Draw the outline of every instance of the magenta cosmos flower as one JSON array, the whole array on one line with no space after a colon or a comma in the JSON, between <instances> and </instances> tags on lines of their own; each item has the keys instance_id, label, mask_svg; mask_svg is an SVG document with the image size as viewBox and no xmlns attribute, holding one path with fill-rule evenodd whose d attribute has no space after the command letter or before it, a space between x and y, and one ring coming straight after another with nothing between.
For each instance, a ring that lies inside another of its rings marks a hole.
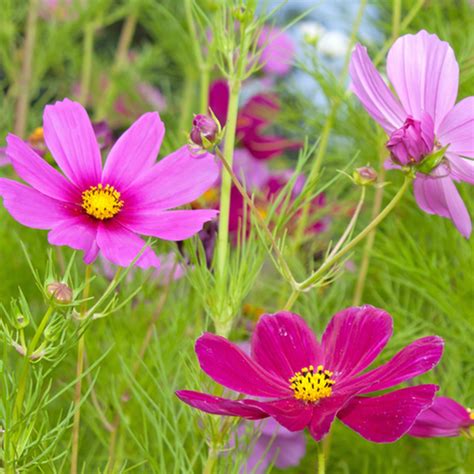
<instances>
[{"instance_id":1,"label":"magenta cosmos flower","mask_svg":"<svg viewBox=\"0 0 474 474\"><path fill-rule=\"evenodd\" d=\"M365 396L370 393L390 388L432 369L440 360L443 349L443 339L434 336L418 339L397 353L391 360L375 369L363 372L381 352L392 335L392 317L384 311L370 306L344 309L333 317L319 342L304 320L296 314L285 312L261 316L252 337L250 357L236 345L219 336L206 333L197 340L195 349L201 367L205 373L217 382L234 391L262 399L245 399L233 400L193 391L178 391L177 395L184 402L207 413L241 417L252 421L270 417L290 431L295 432L308 428L313 438L318 441L327 434L336 416L345 424L365 438L374 442L393 442L405 434L411 427L420 413L431 405L438 387L434 385L417 385L374 396Z\"/></svg>"},{"instance_id":2,"label":"magenta cosmos flower","mask_svg":"<svg viewBox=\"0 0 474 474\"><path fill-rule=\"evenodd\" d=\"M417 419L415 423L408 433L410 435L416 437L454 437L463 434L469 437L474 437L474 413L457 402L447 397L436 397L431 407L424 411Z\"/></svg>"},{"instance_id":3,"label":"magenta cosmos flower","mask_svg":"<svg viewBox=\"0 0 474 474\"><path fill-rule=\"evenodd\" d=\"M236 134L237 141L251 153L257 159L263 160L276 158L286 151L301 148L303 142L286 138L282 136L267 133L267 128L271 126L280 112L280 104L275 94L268 93L254 95L240 108L237 119ZM211 85L209 91L209 106L223 127L227 120L229 96L229 88L226 80L215 80Z\"/></svg>"},{"instance_id":4,"label":"magenta cosmos flower","mask_svg":"<svg viewBox=\"0 0 474 474\"><path fill-rule=\"evenodd\" d=\"M295 46L291 37L286 33L278 28L265 26L262 30L258 38L257 44L262 50L259 61L262 65L262 69L264 73L273 75L282 76L286 75L291 69L293 59L295 55Z\"/></svg>"},{"instance_id":5,"label":"magenta cosmos flower","mask_svg":"<svg viewBox=\"0 0 474 474\"><path fill-rule=\"evenodd\" d=\"M98 143L85 109L78 103L66 99L44 109L44 136L46 145L64 175L60 173L39 156L21 139L11 134L7 138L7 153L16 172L28 185L7 179L0 179L0 194L8 211L20 223L29 227L49 230L48 239L51 245L65 245L84 252L84 262L92 263L100 251L107 260L121 266L128 266L145 246L145 242L138 234L169 240L183 240L198 232L205 222L216 216L216 210L168 210L193 201L209 188L218 176L218 168L211 154L195 159L186 145L157 163L156 159L165 131L164 126L157 113L146 113L135 122L113 146L103 167ZM147 248L136 262L142 268L159 266L159 259L151 249Z\"/></svg>"},{"instance_id":6,"label":"magenta cosmos flower","mask_svg":"<svg viewBox=\"0 0 474 474\"><path fill-rule=\"evenodd\" d=\"M452 49L449 44L423 30L415 35L406 35L398 39L389 51L387 59L387 75L398 97L394 96L375 68L363 46L357 44L350 63L350 72L352 80L352 89L370 115L382 126L389 136L387 144L393 164L406 169L413 168L416 173L414 184L415 198L421 209L428 213L451 219L462 235L469 238L472 229L471 218L453 182L463 181L474 184L474 162L467 158L474 158L474 96L466 98L455 105L458 90L459 67ZM446 147L444 155L432 161L427 157Z\"/></svg>"}]
</instances>

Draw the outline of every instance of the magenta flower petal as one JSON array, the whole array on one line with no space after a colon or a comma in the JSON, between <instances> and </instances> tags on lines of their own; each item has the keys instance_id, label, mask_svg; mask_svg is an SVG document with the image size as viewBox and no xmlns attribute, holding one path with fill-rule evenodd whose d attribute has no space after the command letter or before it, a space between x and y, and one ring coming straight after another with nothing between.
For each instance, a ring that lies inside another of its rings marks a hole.
<instances>
[{"instance_id":1,"label":"magenta flower petal","mask_svg":"<svg viewBox=\"0 0 474 474\"><path fill-rule=\"evenodd\" d=\"M85 110L79 103L65 99L52 105L46 105L44 112L44 136L46 145L61 169L70 180L81 189L86 189L101 182L102 165L99 147L91 122Z\"/></svg>"},{"instance_id":2,"label":"magenta flower petal","mask_svg":"<svg viewBox=\"0 0 474 474\"><path fill-rule=\"evenodd\" d=\"M434 214L451 219L459 231L464 237L469 238L472 230L472 226L471 219L464 203L449 173L449 169L443 165L439 165L429 176L424 174L418 173L414 182L414 192L416 200L421 209L429 214Z\"/></svg>"},{"instance_id":3,"label":"magenta flower petal","mask_svg":"<svg viewBox=\"0 0 474 474\"><path fill-rule=\"evenodd\" d=\"M216 117L220 123L223 128L226 123L227 119L228 106L229 100L229 88L226 80L222 79L219 79L212 82L209 91L209 107Z\"/></svg>"},{"instance_id":4,"label":"magenta flower petal","mask_svg":"<svg viewBox=\"0 0 474 474\"><path fill-rule=\"evenodd\" d=\"M431 405L438 389L437 385L420 385L398 390L376 397L357 397L350 401L346 407L338 413L338 417L342 422L368 440L373 442L382 443L394 442L404 435L412 426L420 413Z\"/></svg>"},{"instance_id":5,"label":"magenta flower petal","mask_svg":"<svg viewBox=\"0 0 474 474\"><path fill-rule=\"evenodd\" d=\"M152 207L156 209L168 209L187 204L198 198L213 185L219 174L219 168L213 156L207 153L196 157L190 150L188 146L183 146L157 163L153 168L136 180L124 195L129 207L143 209Z\"/></svg>"},{"instance_id":6,"label":"magenta flower petal","mask_svg":"<svg viewBox=\"0 0 474 474\"><path fill-rule=\"evenodd\" d=\"M65 203L52 198L41 193L30 187L9 179L0 178L0 194L3 198L5 207L15 220L26 226L38 229L51 229L60 222L68 218L72 215L72 211Z\"/></svg>"},{"instance_id":7,"label":"magenta flower petal","mask_svg":"<svg viewBox=\"0 0 474 474\"><path fill-rule=\"evenodd\" d=\"M43 194L55 199L68 202L74 202L77 198L80 192L74 185L69 182L56 170L37 154L21 139L15 135L9 134L7 137L7 153L18 176Z\"/></svg>"},{"instance_id":8,"label":"magenta flower petal","mask_svg":"<svg viewBox=\"0 0 474 474\"><path fill-rule=\"evenodd\" d=\"M435 132L446 115L454 106L458 91L459 67L452 49L448 43L440 40L435 34L430 35L424 29L415 35L405 35L397 39L387 55L387 73L407 114L419 120L422 112L426 112L433 118L435 126Z\"/></svg>"},{"instance_id":9,"label":"magenta flower petal","mask_svg":"<svg viewBox=\"0 0 474 474\"><path fill-rule=\"evenodd\" d=\"M78 215L60 222L48 233L48 240L50 244L60 246L67 246L77 250L84 250L84 260L86 264L92 263L98 255L99 248L96 242L97 228L99 225L86 216L82 215Z\"/></svg>"},{"instance_id":10,"label":"magenta flower petal","mask_svg":"<svg viewBox=\"0 0 474 474\"><path fill-rule=\"evenodd\" d=\"M217 216L218 210L186 210L164 211L154 211L152 208L145 211L134 211L119 221L130 230L139 234L160 238L165 240L178 241L187 239L201 230L204 224Z\"/></svg>"},{"instance_id":11,"label":"magenta flower petal","mask_svg":"<svg viewBox=\"0 0 474 474\"><path fill-rule=\"evenodd\" d=\"M251 400L231 400L194 391L181 390L176 392L176 394L180 400L193 407L211 414L231 416L236 416L251 420L267 418L269 415L256 406L253 406Z\"/></svg>"},{"instance_id":12,"label":"magenta flower petal","mask_svg":"<svg viewBox=\"0 0 474 474\"><path fill-rule=\"evenodd\" d=\"M438 363L441 358L444 347L444 342L440 337L433 336L418 339L407 346L400 351L389 361L385 364L345 383L339 388L342 390L358 390L360 394L368 393L389 388L422 374L434 368Z\"/></svg>"},{"instance_id":13,"label":"magenta flower petal","mask_svg":"<svg viewBox=\"0 0 474 474\"><path fill-rule=\"evenodd\" d=\"M350 73L352 81L352 89L373 119L379 123L389 135L394 131L400 128L403 124L407 115L382 78L372 63L368 55L366 48L357 43L352 54L350 65Z\"/></svg>"},{"instance_id":14,"label":"magenta flower petal","mask_svg":"<svg viewBox=\"0 0 474 474\"><path fill-rule=\"evenodd\" d=\"M280 312L273 315L263 315L259 320L252 337L252 355L257 362L267 370L287 381L297 372L310 365L316 366L324 363L323 356L320 346L314 334L303 319L294 313L286 312Z\"/></svg>"},{"instance_id":15,"label":"magenta flower petal","mask_svg":"<svg viewBox=\"0 0 474 474\"><path fill-rule=\"evenodd\" d=\"M136 179L151 168L156 161L166 129L157 112L150 112L142 115L119 139L114 145L107 158L102 175L102 182L109 184L124 192L132 183Z\"/></svg>"},{"instance_id":16,"label":"magenta flower petal","mask_svg":"<svg viewBox=\"0 0 474 474\"><path fill-rule=\"evenodd\" d=\"M241 393L255 396L268 397L286 397L292 395L288 382L277 377L266 370L248 356L236 345L231 343L224 338L210 333L206 333L196 341L195 350L201 367L204 372L217 382L226 387Z\"/></svg>"},{"instance_id":17,"label":"magenta flower petal","mask_svg":"<svg viewBox=\"0 0 474 474\"><path fill-rule=\"evenodd\" d=\"M146 242L135 234L115 221L101 222L98 224L97 243L104 256L112 263L125 267L129 266L139 253L144 249ZM158 267L160 263L158 258L152 249L146 248L137 261L136 265L145 269L151 267Z\"/></svg>"},{"instance_id":18,"label":"magenta flower petal","mask_svg":"<svg viewBox=\"0 0 474 474\"><path fill-rule=\"evenodd\" d=\"M437 397L432 405L418 416L414 424L408 434L415 437L448 437L459 436L463 429L467 429L471 426L474 426L474 419L470 417L470 413L466 408L450 398L444 397Z\"/></svg>"},{"instance_id":19,"label":"magenta flower petal","mask_svg":"<svg viewBox=\"0 0 474 474\"><path fill-rule=\"evenodd\" d=\"M245 146L255 158L263 160L275 158L288 150L296 150L302 148L302 142L294 140L287 139L281 136L263 135L259 133L249 133L244 137L243 142Z\"/></svg>"},{"instance_id":20,"label":"magenta flower petal","mask_svg":"<svg viewBox=\"0 0 474 474\"><path fill-rule=\"evenodd\" d=\"M336 379L343 379L355 375L370 365L383 349L392 335L393 325L391 316L383 310L369 306L349 308L338 313L332 318L322 337L322 345L325 356L325 367L335 373Z\"/></svg>"},{"instance_id":21,"label":"magenta flower petal","mask_svg":"<svg viewBox=\"0 0 474 474\"><path fill-rule=\"evenodd\" d=\"M313 405L305 403L292 397L266 402L261 402L254 399L253 404L263 410L288 430L292 432L303 430L310 423L313 413Z\"/></svg>"}]
</instances>

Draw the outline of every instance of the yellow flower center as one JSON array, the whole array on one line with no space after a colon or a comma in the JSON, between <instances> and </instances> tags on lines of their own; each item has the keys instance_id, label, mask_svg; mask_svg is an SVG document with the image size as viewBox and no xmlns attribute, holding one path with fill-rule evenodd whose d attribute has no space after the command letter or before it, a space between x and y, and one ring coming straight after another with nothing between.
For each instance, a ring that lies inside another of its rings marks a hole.
<instances>
[{"instance_id":1,"label":"yellow flower center","mask_svg":"<svg viewBox=\"0 0 474 474\"><path fill-rule=\"evenodd\" d=\"M124 203L120 198L121 194L114 187L107 184L105 188L101 183L96 186L92 186L87 190L82 193L82 207L88 215L100 220L110 219L120 212Z\"/></svg>"},{"instance_id":2,"label":"yellow flower center","mask_svg":"<svg viewBox=\"0 0 474 474\"><path fill-rule=\"evenodd\" d=\"M28 141L32 146L44 143L44 132L42 127L36 127L28 138Z\"/></svg>"},{"instance_id":3,"label":"yellow flower center","mask_svg":"<svg viewBox=\"0 0 474 474\"><path fill-rule=\"evenodd\" d=\"M468 408L467 411L469 412L469 416L471 420L474 420L474 410L470 408Z\"/></svg>"},{"instance_id":4,"label":"yellow flower center","mask_svg":"<svg viewBox=\"0 0 474 474\"><path fill-rule=\"evenodd\" d=\"M300 372L296 372L294 376L289 379L290 387L294 392L295 398L307 402L315 402L322 398L326 398L330 396L332 392L332 386L336 383L330 377L334 374L328 370L324 370L324 366L318 365L316 372L311 364L309 367L302 368Z\"/></svg>"}]
</instances>

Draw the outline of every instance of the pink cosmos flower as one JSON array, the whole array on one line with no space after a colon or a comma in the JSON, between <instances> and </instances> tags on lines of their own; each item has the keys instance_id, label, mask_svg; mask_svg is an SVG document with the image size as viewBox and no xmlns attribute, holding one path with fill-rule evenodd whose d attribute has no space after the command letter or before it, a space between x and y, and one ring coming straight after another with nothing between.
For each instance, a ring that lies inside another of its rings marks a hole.
<instances>
[{"instance_id":1,"label":"pink cosmos flower","mask_svg":"<svg viewBox=\"0 0 474 474\"><path fill-rule=\"evenodd\" d=\"M474 158L474 96L466 98L455 105L458 90L459 67L451 47L436 36L421 31L415 35L406 35L398 39L389 51L387 59L387 75L399 98L393 95L372 63L364 47L357 44L352 55L350 70L353 90L369 114L382 126L389 136L387 147L391 153L392 167L413 167L416 172L414 184L415 198L421 209L428 213L451 219L462 235L469 238L472 229L471 218L453 182L464 181L474 185L474 162L467 158ZM448 149L440 161L431 162L427 157L445 147Z\"/></svg>"},{"instance_id":2,"label":"pink cosmos flower","mask_svg":"<svg viewBox=\"0 0 474 474\"><path fill-rule=\"evenodd\" d=\"M267 134L266 129L274 123L276 117L280 111L280 105L277 97L273 94L259 94L250 98L248 102L240 109L237 120L236 138L255 158L264 160L275 158L287 150L299 149L302 145L301 141L287 139L278 135ZM225 125L227 118L227 112L229 97L229 89L226 80L216 80L211 84L209 92L209 106L220 122L221 126Z\"/></svg>"},{"instance_id":3,"label":"pink cosmos flower","mask_svg":"<svg viewBox=\"0 0 474 474\"><path fill-rule=\"evenodd\" d=\"M432 369L440 360L443 349L443 339L434 336L418 339L400 351L386 363L374 369L364 372L382 351L392 334L392 317L384 311L370 306L347 308L333 317L319 342L304 320L296 314L285 312L261 316L252 337L250 357L236 345L217 335L206 333L197 340L195 349L202 370L216 382L234 391L254 397L261 397L266 400L248 398L233 400L193 391L178 391L177 396L187 404L208 413L257 420L271 417L288 430L294 432L308 428L313 438L318 441L327 434L336 416L346 425L371 442L392 442L400 438L411 428L419 414L431 405L438 387L434 385L416 385L375 396L365 396L370 393L390 388Z\"/></svg>"},{"instance_id":4,"label":"pink cosmos flower","mask_svg":"<svg viewBox=\"0 0 474 474\"><path fill-rule=\"evenodd\" d=\"M464 407L452 399L445 397L436 397L432 406L420 414L412 428L409 430L408 434L415 437L454 437L463 434L474 437L474 413L470 410Z\"/></svg>"},{"instance_id":5,"label":"pink cosmos flower","mask_svg":"<svg viewBox=\"0 0 474 474\"><path fill-rule=\"evenodd\" d=\"M263 48L259 60L262 65L262 69L264 73L280 76L284 76L290 71L295 53L295 46L293 40L289 35L278 28L265 26L262 30L257 41L258 48Z\"/></svg>"},{"instance_id":6,"label":"pink cosmos flower","mask_svg":"<svg viewBox=\"0 0 474 474\"><path fill-rule=\"evenodd\" d=\"M7 153L16 172L28 185L7 179L0 179L0 194L8 211L20 223L29 227L49 230L48 239L51 245L65 245L84 252L84 261L91 264L101 251L106 259L117 265L128 266L145 246L145 242L137 234L169 240L183 240L198 232L205 223L216 216L216 210L168 210L193 201L209 188L217 178L218 168L211 154L196 160L187 146L182 147L156 164L156 159L165 131L158 113L147 113L140 117L120 138L112 148L103 167L98 144L86 111L79 103L66 99L44 108L44 134L46 145L64 175L49 165L19 138L11 134L7 138ZM147 247L136 263L144 268L159 266L159 259L151 249Z\"/></svg>"}]
</instances>

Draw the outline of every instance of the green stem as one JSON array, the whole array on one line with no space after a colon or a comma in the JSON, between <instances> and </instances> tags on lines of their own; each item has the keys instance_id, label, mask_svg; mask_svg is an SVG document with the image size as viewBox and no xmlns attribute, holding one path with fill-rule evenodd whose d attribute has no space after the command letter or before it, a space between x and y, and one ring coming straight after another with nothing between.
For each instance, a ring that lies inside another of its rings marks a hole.
<instances>
[{"instance_id":1,"label":"green stem","mask_svg":"<svg viewBox=\"0 0 474 474\"><path fill-rule=\"evenodd\" d=\"M82 377L84 365L85 337L83 333L79 339L78 343L76 367L76 380L74 396L74 409L73 426L72 430L73 432L71 458L71 474L77 474L78 470L79 439L80 425L80 409L81 403ZM92 266L88 265L86 268L85 277L85 284L83 292L83 298L87 300L90 290L90 283L92 271ZM85 301L81 309L81 321L85 316L87 309L87 302Z\"/></svg>"},{"instance_id":2,"label":"green stem","mask_svg":"<svg viewBox=\"0 0 474 474\"><path fill-rule=\"evenodd\" d=\"M33 354L37 347L40 339L43 334L45 329L54 310L53 304L50 304L41 321L35 333L31 342L28 346L23 364L22 373L21 371L13 412L12 423L12 427L14 426L20 417L23 406L24 399L28 382L31 362L30 357ZM11 441L12 445L16 444L19 436L11 436ZM9 451L11 459L14 459L14 446ZM7 473L11 463L7 463ZM13 467L11 472L15 472Z\"/></svg>"},{"instance_id":3,"label":"green stem","mask_svg":"<svg viewBox=\"0 0 474 474\"><path fill-rule=\"evenodd\" d=\"M193 100L195 88L195 79L194 75L190 70L186 71L183 89L182 94L181 109L179 122L178 127L178 133L189 132L191 125L191 121Z\"/></svg>"},{"instance_id":4,"label":"green stem","mask_svg":"<svg viewBox=\"0 0 474 474\"><path fill-rule=\"evenodd\" d=\"M32 70L32 63L35 43L36 39L37 23L39 8L39 0L30 0L28 11L25 40L23 48L23 58L21 70L19 77L18 101L16 105L14 131L15 134L23 137L25 133L29 106Z\"/></svg>"},{"instance_id":5,"label":"green stem","mask_svg":"<svg viewBox=\"0 0 474 474\"><path fill-rule=\"evenodd\" d=\"M92 64L94 41L95 27L94 23L90 22L85 25L84 31L83 48L83 58L81 76L81 84L79 100L82 104L86 104L88 99L90 86L92 68Z\"/></svg>"},{"instance_id":6,"label":"green stem","mask_svg":"<svg viewBox=\"0 0 474 474\"><path fill-rule=\"evenodd\" d=\"M215 470L216 460L217 462L218 456L218 451L215 447L211 446L209 448L207 461L206 462L203 468L203 474L212 474Z\"/></svg>"},{"instance_id":7,"label":"green stem","mask_svg":"<svg viewBox=\"0 0 474 474\"><path fill-rule=\"evenodd\" d=\"M228 230L230 203L230 196L232 180L228 171L224 169L222 173L222 178L220 198L219 226L217 248L217 274L222 282L226 269L228 249ZM240 87L240 81L235 80L230 82L229 86L230 90L224 149L224 157L227 164L232 168L238 108L238 104Z\"/></svg>"},{"instance_id":8,"label":"green stem","mask_svg":"<svg viewBox=\"0 0 474 474\"><path fill-rule=\"evenodd\" d=\"M392 42L396 40L400 34L401 13L402 11L402 4L401 0L393 0L392 21Z\"/></svg>"},{"instance_id":9,"label":"green stem","mask_svg":"<svg viewBox=\"0 0 474 474\"><path fill-rule=\"evenodd\" d=\"M324 451L322 447L320 447L318 451L317 462L318 466L317 473L320 474L325 474L325 456Z\"/></svg>"},{"instance_id":10,"label":"green stem","mask_svg":"<svg viewBox=\"0 0 474 474\"><path fill-rule=\"evenodd\" d=\"M210 73L207 64L201 66L200 97L200 112L203 114L209 114L208 107L209 88L210 80Z\"/></svg>"},{"instance_id":11,"label":"green stem","mask_svg":"<svg viewBox=\"0 0 474 474\"><path fill-rule=\"evenodd\" d=\"M374 229L382 222L398 203L407 189L413 178L410 176L406 176L402 186L394 197L379 215L362 231L358 235L331 258L325 261L321 267L299 285L299 289L303 291L311 286L320 279L321 276L326 272L339 260L356 246L360 242Z\"/></svg>"}]
</instances>

